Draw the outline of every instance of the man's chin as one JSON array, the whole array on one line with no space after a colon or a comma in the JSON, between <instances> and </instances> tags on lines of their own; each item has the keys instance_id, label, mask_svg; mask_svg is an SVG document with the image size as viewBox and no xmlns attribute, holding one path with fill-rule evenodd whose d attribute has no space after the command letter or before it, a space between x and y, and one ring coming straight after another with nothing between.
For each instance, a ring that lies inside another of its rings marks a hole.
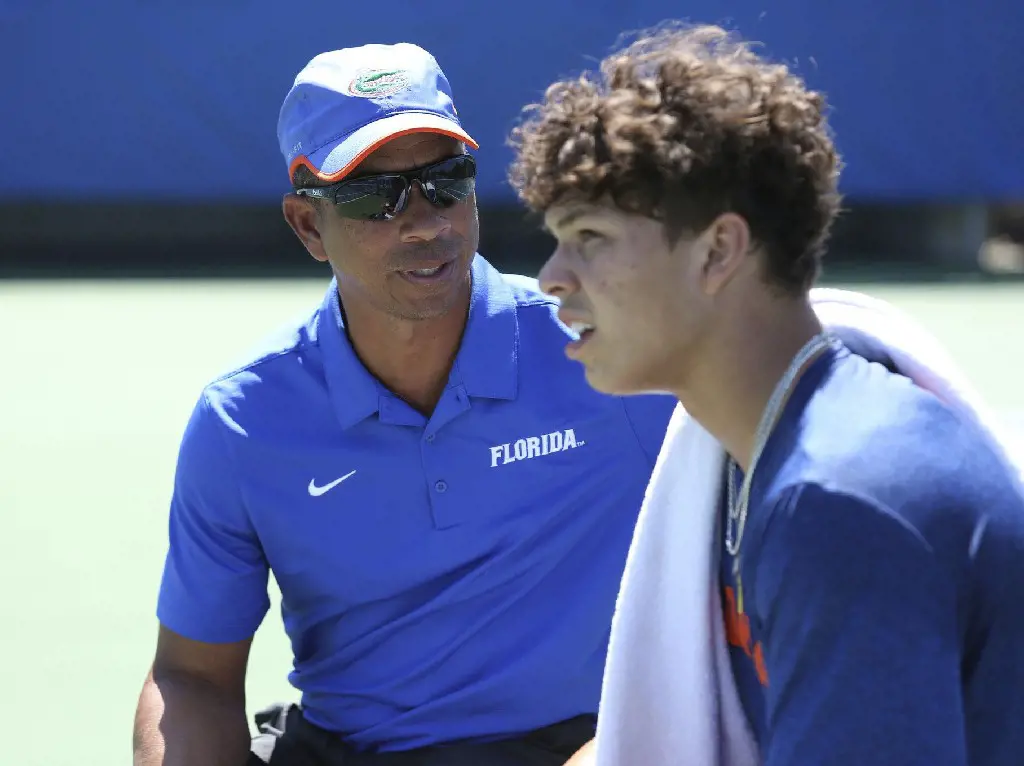
<instances>
[{"instance_id":1,"label":"man's chin","mask_svg":"<svg viewBox=\"0 0 1024 766\"><path fill-rule=\"evenodd\" d=\"M444 316L453 311L466 311L469 292L469 279L451 281L443 286L435 285L424 287L413 284L405 286L395 294L397 312L403 319L418 320L428 320Z\"/></svg>"}]
</instances>

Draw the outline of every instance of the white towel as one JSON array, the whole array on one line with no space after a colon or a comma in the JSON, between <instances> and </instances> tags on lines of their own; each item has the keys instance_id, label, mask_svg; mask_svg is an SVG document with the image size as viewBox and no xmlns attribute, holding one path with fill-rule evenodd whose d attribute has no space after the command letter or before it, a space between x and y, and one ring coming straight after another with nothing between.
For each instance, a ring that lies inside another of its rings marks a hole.
<instances>
[{"instance_id":1,"label":"white towel","mask_svg":"<svg viewBox=\"0 0 1024 766\"><path fill-rule=\"evenodd\" d=\"M627 561L613 621L595 744L595 766L755 766L760 762L756 744L744 714L732 674L721 606L718 577L719 555L718 510L725 454L717 441L678 406L673 415L646 494ZM886 303L846 290L815 289L811 300L824 326L840 332L855 331L888 351L896 369L986 429L1024 478L1024 458L934 338L913 321Z\"/></svg>"}]
</instances>

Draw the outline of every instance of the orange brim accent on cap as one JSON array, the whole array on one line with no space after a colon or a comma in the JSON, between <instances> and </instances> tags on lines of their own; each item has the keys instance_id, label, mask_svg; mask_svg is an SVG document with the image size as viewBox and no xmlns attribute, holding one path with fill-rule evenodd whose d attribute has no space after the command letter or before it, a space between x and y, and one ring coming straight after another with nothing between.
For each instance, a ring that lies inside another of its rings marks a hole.
<instances>
[{"instance_id":1,"label":"orange brim accent on cap","mask_svg":"<svg viewBox=\"0 0 1024 766\"><path fill-rule=\"evenodd\" d=\"M323 174L303 155L296 157L289 166L289 179L293 179L295 170L300 166L304 166L316 176L319 180L330 183L339 181L354 170L364 159L383 145L396 138L407 135L419 133L432 133L447 136L468 144L473 150L479 150L479 145L471 139L467 140L467 136L451 131L435 128L411 128L394 133L370 145L353 158L345 167L331 174Z\"/></svg>"}]
</instances>

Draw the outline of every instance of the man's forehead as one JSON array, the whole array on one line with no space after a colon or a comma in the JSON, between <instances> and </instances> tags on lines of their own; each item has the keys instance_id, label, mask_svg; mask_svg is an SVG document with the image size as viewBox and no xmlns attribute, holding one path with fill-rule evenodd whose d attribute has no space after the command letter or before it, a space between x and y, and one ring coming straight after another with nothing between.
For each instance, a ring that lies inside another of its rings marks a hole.
<instances>
[{"instance_id":1,"label":"man's forehead","mask_svg":"<svg viewBox=\"0 0 1024 766\"><path fill-rule=\"evenodd\" d=\"M557 203L546 210L544 215L545 227L552 231L567 228L580 219L598 216L608 219L616 218L617 210L605 204L585 199L572 199Z\"/></svg>"},{"instance_id":2,"label":"man's forehead","mask_svg":"<svg viewBox=\"0 0 1024 766\"><path fill-rule=\"evenodd\" d=\"M439 133L419 132L395 137L379 147L363 160L354 172L358 174L416 167L461 152L462 143L456 139Z\"/></svg>"}]
</instances>

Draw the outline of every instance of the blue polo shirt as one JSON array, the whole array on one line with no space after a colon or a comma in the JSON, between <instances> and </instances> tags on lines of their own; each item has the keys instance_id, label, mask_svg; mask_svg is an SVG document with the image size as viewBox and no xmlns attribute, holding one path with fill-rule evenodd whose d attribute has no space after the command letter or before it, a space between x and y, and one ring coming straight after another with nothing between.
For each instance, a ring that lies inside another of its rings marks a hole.
<instances>
[{"instance_id":1,"label":"blue polo shirt","mask_svg":"<svg viewBox=\"0 0 1024 766\"><path fill-rule=\"evenodd\" d=\"M557 304L527 278L503 276L477 255L468 325L447 386L433 414L426 418L391 393L363 367L347 340L333 282L320 309L244 365L208 384L191 415L180 448L170 512L170 545L159 597L158 618L176 633L204 642L232 642L252 637L268 610L268 572L272 570L282 592L282 617L295 656L291 677L311 722L342 734L360 749L397 750L440 742L512 735L597 710L613 606L638 510L675 401L666 396L618 398L597 393L587 384L581 367L563 355L572 333L556 319Z\"/></svg>"},{"instance_id":2,"label":"blue polo shirt","mask_svg":"<svg viewBox=\"0 0 1024 766\"><path fill-rule=\"evenodd\" d=\"M765 766L919 766L1013 766L1024 762L1024 609L1024 487L987 435L906 379L841 348L823 355L799 380L755 470L741 552L744 611L739 613L730 555L722 548L723 604L735 675Z\"/></svg>"}]
</instances>

